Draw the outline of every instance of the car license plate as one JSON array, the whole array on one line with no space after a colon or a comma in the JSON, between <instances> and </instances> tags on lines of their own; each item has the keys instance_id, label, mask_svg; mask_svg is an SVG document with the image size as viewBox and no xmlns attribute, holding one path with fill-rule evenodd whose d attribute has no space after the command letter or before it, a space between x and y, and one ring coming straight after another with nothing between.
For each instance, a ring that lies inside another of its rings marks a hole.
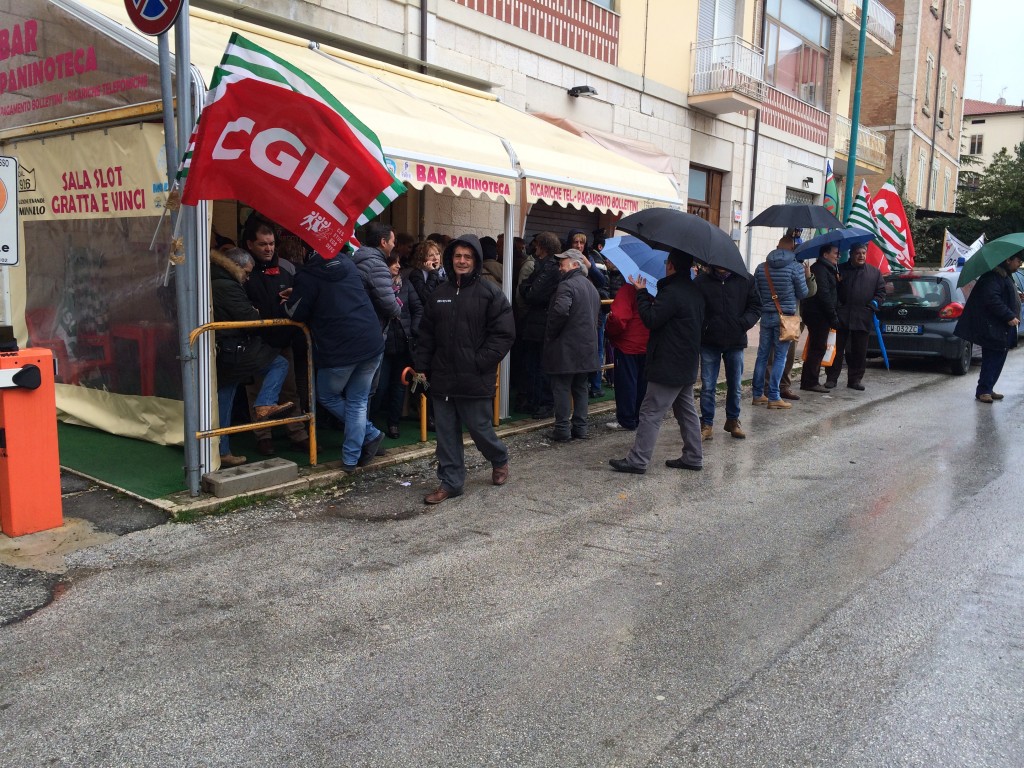
<instances>
[{"instance_id":1,"label":"car license plate","mask_svg":"<svg viewBox=\"0 0 1024 768\"><path fill-rule=\"evenodd\" d=\"M884 332L898 334L919 334L923 333L923 326L919 325L903 324L885 324L883 328Z\"/></svg>"}]
</instances>

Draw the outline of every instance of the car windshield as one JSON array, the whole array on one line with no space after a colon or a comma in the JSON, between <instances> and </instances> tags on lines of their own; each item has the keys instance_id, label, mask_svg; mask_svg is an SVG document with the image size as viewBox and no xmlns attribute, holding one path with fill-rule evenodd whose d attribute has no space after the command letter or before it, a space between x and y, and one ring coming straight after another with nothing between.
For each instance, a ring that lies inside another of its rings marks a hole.
<instances>
[{"instance_id":1,"label":"car windshield","mask_svg":"<svg viewBox=\"0 0 1024 768\"><path fill-rule=\"evenodd\" d=\"M885 306L914 306L936 308L947 305L950 300L949 287L944 281L933 278L898 278L886 280L886 293Z\"/></svg>"}]
</instances>

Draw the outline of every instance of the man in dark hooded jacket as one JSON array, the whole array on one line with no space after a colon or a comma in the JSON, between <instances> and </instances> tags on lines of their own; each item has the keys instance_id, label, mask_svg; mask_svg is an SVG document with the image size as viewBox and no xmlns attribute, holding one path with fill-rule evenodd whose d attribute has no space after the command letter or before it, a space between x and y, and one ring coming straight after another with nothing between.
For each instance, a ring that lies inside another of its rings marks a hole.
<instances>
[{"instance_id":1,"label":"man in dark hooded jacket","mask_svg":"<svg viewBox=\"0 0 1024 768\"><path fill-rule=\"evenodd\" d=\"M510 350L515 338L515 324L511 306L497 285L481 278L482 252L477 236L468 234L452 240L445 249L443 260L447 277L428 297L419 329L418 341L414 356L416 370L428 377L435 418L439 487L424 498L427 504L437 504L462 494L466 475L462 430L465 425L477 448L492 465L492 484L503 485L509 477L508 447L497 437L492 424L492 402L494 398L497 366Z\"/></svg>"},{"instance_id":2,"label":"man in dark hooded jacket","mask_svg":"<svg viewBox=\"0 0 1024 768\"><path fill-rule=\"evenodd\" d=\"M566 442L573 438L588 439L588 381L597 352L600 299L597 289L592 285L583 271L585 258L579 250L571 249L554 256L559 264L561 277L549 306L543 357L544 369L551 381L555 420L554 427L547 437L558 442Z\"/></svg>"},{"instance_id":3,"label":"man in dark hooded jacket","mask_svg":"<svg viewBox=\"0 0 1024 768\"><path fill-rule=\"evenodd\" d=\"M700 425L693 390L697 378L702 326L705 312L704 297L690 278L693 257L678 250L672 250L666 262L666 277L658 281L656 298L646 290L646 280L641 276L630 276L630 283L637 288L638 311L645 326L650 329L647 358L648 382L633 446L624 459L610 459L609 464L616 471L644 475L651 460L665 413L671 408L679 426L683 444L681 458L665 460L666 467L700 471L703 457Z\"/></svg>"},{"instance_id":4,"label":"man in dark hooded jacket","mask_svg":"<svg viewBox=\"0 0 1024 768\"><path fill-rule=\"evenodd\" d=\"M885 283L880 271L872 265L866 263L867 245L863 244L851 247L849 261L839 266L838 285L838 319L836 357L826 376L825 388L836 388L845 361L847 368L847 388L862 391L866 388L862 382L866 367L866 358L869 335L874 330L874 314L885 299Z\"/></svg>"},{"instance_id":5,"label":"man in dark hooded jacket","mask_svg":"<svg viewBox=\"0 0 1024 768\"><path fill-rule=\"evenodd\" d=\"M316 254L297 275L286 308L291 319L308 323L312 339L314 362L317 368L316 387L317 399L334 417L346 425L342 456L342 469L351 471L372 461L385 436L367 419L367 406L373 378L382 358L384 341L377 318L355 267L349 258L343 255L327 260Z\"/></svg>"}]
</instances>

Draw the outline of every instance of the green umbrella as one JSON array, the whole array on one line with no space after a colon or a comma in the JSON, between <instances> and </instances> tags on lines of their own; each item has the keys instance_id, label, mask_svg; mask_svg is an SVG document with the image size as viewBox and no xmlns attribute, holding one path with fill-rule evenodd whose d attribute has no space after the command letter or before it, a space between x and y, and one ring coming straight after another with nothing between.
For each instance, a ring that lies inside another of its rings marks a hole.
<instances>
[{"instance_id":1,"label":"green umbrella","mask_svg":"<svg viewBox=\"0 0 1024 768\"><path fill-rule=\"evenodd\" d=\"M961 287L976 279L986 272L990 271L1007 259L1024 250L1024 233L1013 233L987 243L972 256L964 265L958 281L958 286Z\"/></svg>"}]
</instances>

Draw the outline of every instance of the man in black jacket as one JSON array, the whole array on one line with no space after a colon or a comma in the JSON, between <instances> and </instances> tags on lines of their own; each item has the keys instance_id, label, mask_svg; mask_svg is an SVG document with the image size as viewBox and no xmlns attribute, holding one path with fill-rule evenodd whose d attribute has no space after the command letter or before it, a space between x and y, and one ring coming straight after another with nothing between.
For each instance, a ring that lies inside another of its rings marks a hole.
<instances>
[{"instance_id":1,"label":"man in black jacket","mask_svg":"<svg viewBox=\"0 0 1024 768\"><path fill-rule=\"evenodd\" d=\"M555 256L559 266L561 278L549 305L543 355L543 367L551 382L553 397L555 424L548 437L557 442L566 442L573 438L588 439L588 380L597 356L600 295L583 271L585 256L578 249L570 249Z\"/></svg>"},{"instance_id":2,"label":"man in black jacket","mask_svg":"<svg viewBox=\"0 0 1024 768\"><path fill-rule=\"evenodd\" d=\"M697 378L701 333L705 313L703 296L690 278L692 256L673 249L666 262L666 277L658 282L656 299L647 292L645 278L631 275L630 281L638 290L637 300L640 317L650 331L647 360L648 385L633 446L624 459L611 459L609 463L615 471L644 474L651 460L662 422L670 406L679 425L683 444L682 457L666 460L667 467L700 471L702 467L702 445L699 419L693 396L693 388Z\"/></svg>"},{"instance_id":3,"label":"man in black jacket","mask_svg":"<svg viewBox=\"0 0 1024 768\"><path fill-rule=\"evenodd\" d=\"M560 272L554 255L561 249L557 236L550 232L544 232L537 235L533 243L535 265L532 272L518 288L526 308L522 322L521 331L526 377L526 387L534 418L545 418L552 415L553 409L550 383L543 369L542 359L548 307L560 277Z\"/></svg>"},{"instance_id":4,"label":"man in black jacket","mask_svg":"<svg viewBox=\"0 0 1024 768\"><path fill-rule=\"evenodd\" d=\"M830 329L837 329L839 324L838 311L838 263L839 251L837 245L826 245L821 247L818 258L811 268L817 287L816 294L801 301L801 314L808 331L806 346L807 352L802 371L800 389L813 392L828 393L828 389L820 383L820 371L827 348Z\"/></svg>"},{"instance_id":5,"label":"man in black jacket","mask_svg":"<svg viewBox=\"0 0 1024 768\"><path fill-rule=\"evenodd\" d=\"M509 351L515 339L515 324L511 306L498 286L481 278L482 254L478 237L468 234L451 240L443 256L447 279L429 295L425 306L414 357L416 370L428 376L434 410L439 487L424 498L427 504L437 504L462 494L466 475L462 430L465 425L477 448L492 465L492 485L505 485L509 474L508 447L497 437L492 424L492 403L494 398L497 366Z\"/></svg>"},{"instance_id":6,"label":"man in black jacket","mask_svg":"<svg viewBox=\"0 0 1024 768\"><path fill-rule=\"evenodd\" d=\"M246 293L262 319L282 319L287 317L283 307L283 297L293 286L295 267L289 260L279 258L274 230L268 225L254 221L245 235L246 248L254 258L254 267L245 285ZM262 329L258 332L266 344L275 349L288 363L288 372L281 390L281 400L298 403L299 399L295 376L295 364L293 348L298 331L293 327L281 326ZM285 425L285 430L294 449L304 453L309 451L309 438L305 423L298 422ZM275 455L271 428L255 431L258 453L265 456ZM254 402L261 382L257 376L257 381L246 388L250 403ZM296 405L286 415L290 417L302 415L300 408Z\"/></svg>"},{"instance_id":7,"label":"man in black jacket","mask_svg":"<svg viewBox=\"0 0 1024 768\"><path fill-rule=\"evenodd\" d=\"M866 263L867 245L857 245L851 248L849 261L839 267L838 299L839 298L836 358L827 373L825 387L831 389L836 387L843 368L843 355L845 349L845 361L848 368L847 378L848 388L861 391L865 389L862 381L866 368L866 357L869 334L874 328L874 313L885 299L885 283L878 268Z\"/></svg>"},{"instance_id":8,"label":"man in black jacket","mask_svg":"<svg viewBox=\"0 0 1024 768\"><path fill-rule=\"evenodd\" d=\"M701 339L701 435L703 440L712 440L715 410L716 390L721 363L725 362L727 390L725 431L739 439L745 438L740 419L744 350L747 346L747 333L761 317L760 298L754 278L749 275L740 275L721 268L714 268L697 276L695 284L705 299L705 313Z\"/></svg>"},{"instance_id":9,"label":"man in black jacket","mask_svg":"<svg viewBox=\"0 0 1024 768\"><path fill-rule=\"evenodd\" d=\"M221 427L229 427L238 384L256 375L262 381L253 403L254 421L264 420L283 414L293 408L293 401L278 405L280 392L288 369L287 361L250 329L229 329L214 332L217 348L216 362L218 393L219 423ZM214 322L256 321L262 318L248 297L243 286L253 268L254 260L250 254L239 248L232 248L223 253L215 250L211 254L211 287ZM229 435L220 437L221 467L234 467L246 462L246 457L231 455Z\"/></svg>"}]
</instances>

